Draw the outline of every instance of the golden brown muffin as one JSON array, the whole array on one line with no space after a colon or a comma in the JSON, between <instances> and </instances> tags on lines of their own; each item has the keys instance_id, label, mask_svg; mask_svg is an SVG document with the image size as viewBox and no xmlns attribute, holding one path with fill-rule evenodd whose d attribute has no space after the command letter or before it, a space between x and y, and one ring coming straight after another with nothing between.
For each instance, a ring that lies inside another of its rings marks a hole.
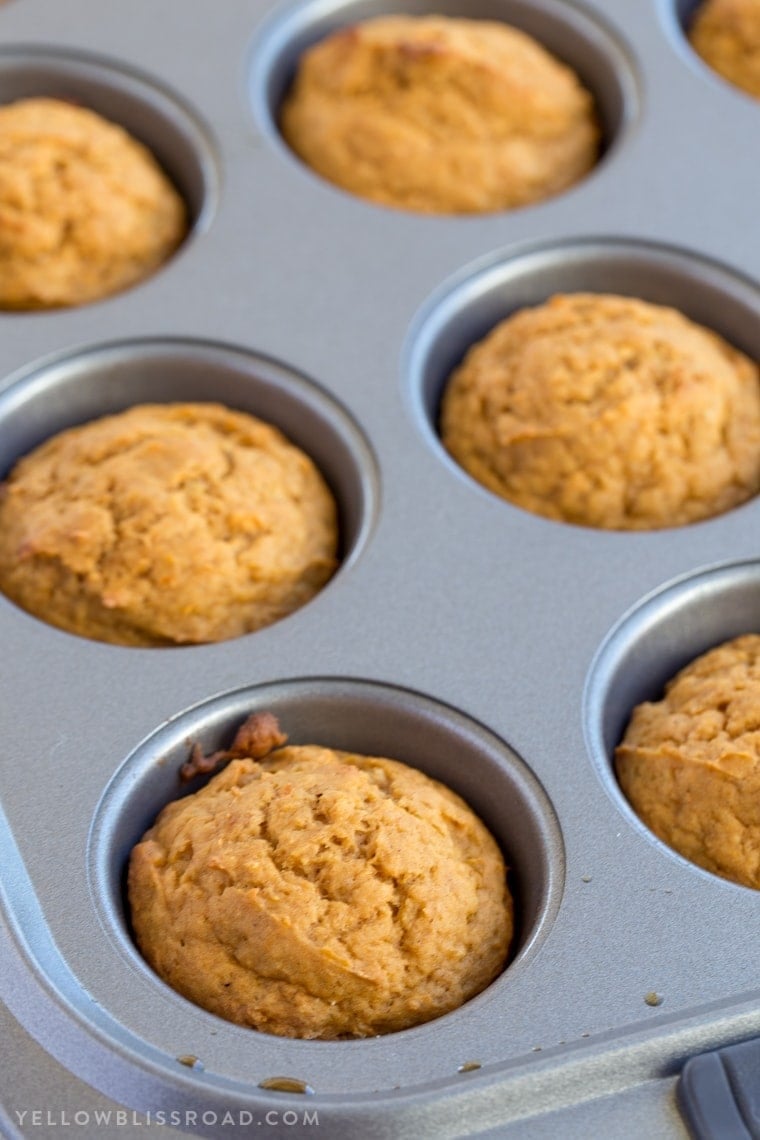
<instances>
[{"instance_id":1,"label":"golden brown muffin","mask_svg":"<svg viewBox=\"0 0 760 1140\"><path fill-rule=\"evenodd\" d=\"M663 842L708 871L755 889L760 888L760 635L749 633L719 646L694 660L667 685L663 700L637 706L616 753L616 769L621 788L642 820Z\"/></svg>"},{"instance_id":2,"label":"golden brown muffin","mask_svg":"<svg viewBox=\"0 0 760 1140\"><path fill-rule=\"evenodd\" d=\"M760 98L760 0L706 0L700 6L689 32L689 38L693 47L706 63L728 81L756 98Z\"/></svg>"},{"instance_id":3,"label":"golden brown muffin","mask_svg":"<svg viewBox=\"0 0 760 1140\"><path fill-rule=\"evenodd\" d=\"M271 426L249 415L212 404L144 405L59 433L20 461L0 489L0 587L13 601L36 616L67 631L106 642L142 646L217 641L242 635L278 620L310 600L332 575L336 565L337 522L333 497L310 459Z\"/></svg>"},{"instance_id":4,"label":"golden brown muffin","mask_svg":"<svg viewBox=\"0 0 760 1140\"><path fill-rule=\"evenodd\" d=\"M367 21L332 35L305 52L281 113L281 130L292 149L320 175L348 191L384 205L428 213L486 213L521 206L555 195L581 179L597 161L599 133L593 101L574 73L524 33L501 23L439 17L389 16Z\"/></svg>"},{"instance_id":5,"label":"golden brown muffin","mask_svg":"<svg viewBox=\"0 0 760 1140\"><path fill-rule=\"evenodd\" d=\"M146 148L120 128L85 108L47 98L31 98L0 107L0 308L31 310L89 303L127 288L153 272L174 252L188 230L184 203Z\"/></svg>"},{"instance_id":6,"label":"golden brown muffin","mask_svg":"<svg viewBox=\"0 0 760 1140\"><path fill-rule=\"evenodd\" d=\"M717 515L749 499L760 490L760 376L757 365L714 334L671 309L628 298L609 295L577 294L556 296L540 306L516 312L472 348L450 379L441 404L442 442L459 464L488 489L531 512L568 523L617 530L642 530L676 526Z\"/></svg>"},{"instance_id":7,"label":"golden brown muffin","mask_svg":"<svg viewBox=\"0 0 760 1140\"><path fill-rule=\"evenodd\" d=\"M503 970L512 933L512 907L501 853L488 830L456 794L418 771L391 759L356 755L311 745L279 748L264 759L234 759L199 792L169 804L130 855L128 882L132 924L139 948L153 969L171 986L201 1007L236 1023L281 1036L328 1039L389 1033L427 1021L454 1009L485 988Z\"/></svg>"}]
</instances>

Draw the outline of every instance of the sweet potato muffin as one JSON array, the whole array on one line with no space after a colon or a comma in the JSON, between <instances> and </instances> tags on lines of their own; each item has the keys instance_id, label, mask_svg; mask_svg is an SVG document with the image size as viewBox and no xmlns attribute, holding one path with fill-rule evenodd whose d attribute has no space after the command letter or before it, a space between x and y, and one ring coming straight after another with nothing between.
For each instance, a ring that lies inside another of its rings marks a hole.
<instances>
[{"instance_id":1,"label":"sweet potato muffin","mask_svg":"<svg viewBox=\"0 0 760 1140\"><path fill-rule=\"evenodd\" d=\"M760 0L706 0L700 6L689 31L689 38L694 49L710 67L728 81L756 98L760 98Z\"/></svg>"},{"instance_id":2,"label":"sweet potato muffin","mask_svg":"<svg viewBox=\"0 0 760 1140\"><path fill-rule=\"evenodd\" d=\"M383 1034L419 1024L454 1009L486 987L503 970L512 933L512 907L502 855L486 827L456 794L419 771L391 759L351 754L313 745L274 748L285 737L253 717L243 727L232 749L211 759L235 758L200 791L169 804L130 854L128 885L131 919L138 946L150 965L168 984L199 1006L238 1024L281 1036L329 1039Z\"/></svg>"},{"instance_id":3,"label":"sweet potato muffin","mask_svg":"<svg viewBox=\"0 0 760 1140\"><path fill-rule=\"evenodd\" d=\"M639 530L678 526L716 515L740 504L760 491L760 376L758 366L718 336L673 310L631 298L598 294L560 295L537 307L519 311L502 322L469 351L448 382L441 405L441 433L444 446L466 471L491 491L534 513L568 523L615 530Z\"/></svg>"},{"instance_id":4,"label":"sweet potato muffin","mask_svg":"<svg viewBox=\"0 0 760 1140\"><path fill-rule=\"evenodd\" d=\"M91 302L127 288L153 272L174 252L188 230L185 204L147 149L122 129L88 109L49 98L30 98L0 107L0 308L24 310L73 306Z\"/></svg>"},{"instance_id":5,"label":"sweet potato muffin","mask_svg":"<svg viewBox=\"0 0 760 1140\"><path fill-rule=\"evenodd\" d=\"M292 149L320 175L344 189L383 205L427 213L487 213L522 206L555 195L581 179L597 161L600 136L593 99L573 72L522 31L497 22L433 17L389 16L367 21L331 35L304 53L281 113L281 131Z\"/></svg>"},{"instance_id":6,"label":"sweet potato muffin","mask_svg":"<svg viewBox=\"0 0 760 1140\"><path fill-rule=\"evenodd\" d=\"M621 788L644 823L664 842L694 863L715 874L760 890L760 634L747 634L712 649L688 665L667 686L663 699L637 706L616 753L616 769Z\"/></svg>"},{"instance_id":7,"label":"sweet potato muffin","mask_svg":"<svg viewBox=\"0 0 760 1140\"><path fill-rule=\"evenodd\" d=\"M216 641L236 637L272 623L309 601L330 577L336 566L337 525L335 500L311 460L271 426L251 416L213 404L144 405L59 433L20 461L0 488L0 589L17 604L43 620L75 634L122 645L151 646Z\"/></svg>"}]
</instances>

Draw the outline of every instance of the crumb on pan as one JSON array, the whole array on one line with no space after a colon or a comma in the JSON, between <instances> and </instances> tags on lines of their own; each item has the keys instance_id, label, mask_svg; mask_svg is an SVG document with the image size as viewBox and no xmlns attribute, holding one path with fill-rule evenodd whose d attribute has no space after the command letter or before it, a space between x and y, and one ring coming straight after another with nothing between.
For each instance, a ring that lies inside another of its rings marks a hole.
<instances>
[{"instance_id":1,"label":"crumb on pan","mask_svg":"<svg viewBox=\"0 0 760 1140\"><path fill-rule=\"evenodd\" d=\"M199 743L193 746L190 757L180 768L180 779L186 783L198 775L210 773L231 759L246 757L262 759L275 749L284 745L288 739L280 730L277 718L269 712L258 712L250 715L238 729L230 748L216 751L205 756Z\"/></svg>"}]
</instances>

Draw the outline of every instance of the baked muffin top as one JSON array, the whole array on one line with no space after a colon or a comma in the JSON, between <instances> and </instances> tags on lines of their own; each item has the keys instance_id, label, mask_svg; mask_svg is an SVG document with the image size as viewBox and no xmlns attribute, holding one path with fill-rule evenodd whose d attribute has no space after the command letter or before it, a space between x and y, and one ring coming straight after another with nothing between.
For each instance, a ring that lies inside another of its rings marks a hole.
<instances>
[{"instance_id":1,"label":"baked muffin top","mask_svg":"<svg viewBox=\"0 0 760 1140\"><path fill-rule=\"evenodd\" d=\"M335 33L305 52L281 112L281 130L292 149L320 175L344 189L383 205L427 213L487 213L525 205L561 192L586 174L597 160L600 134L592 97L572 71L526 34L502 23L440 17L387 16L365 22Z\"/></svg>"},{"instance_id":2,"label":"baked muffin top","mask_svg":"<svg viewBox=\"0 0 760 1140\"><path fill-rule=\"evenodd\" d=\"M29 98L0 107L0 308L28 310L72 306L95 301L127 288L155 271L176 249L188 231L185 203L147 149L120 127L86 108L49 98Z\"/></svg>"},{"instance_id":3,"label":"baked muffin top","mask_svg":"<svg viewBox=\"0 0 760 1140\"><path fill-rule=\"evenodd\" d=\"M456 794L417 770L391 759L358 755L310 745L277 748L264 758L252 759L249 753L266 751L245 740L229 752L236 757L200 791L168 805L132 852L128 879L132 923L140 950L159 975L187 998L224 1018L268 1033L305 1038L363 1037L402 1029L447 1013L482 990L503 969L512 932L512 908L501 851L483 824ZM242 735L254 736L247 721Z\"/></svg>"},{"instance_id":4,"label":"baked muffin top","mask_svg":"<svg viewBox=\"0 0 760 1140\"><path fill-rule=\"evenodd\" d=\"M311 460L273 427L252 416L213 403L144 405L59 433L20 461L0 488L0 588L20 606L44 620L76 634L118 644L148 646L225 640L266 626L305 604L325 583L336 568L337 522L334 498Z\"/></svg>"},{"instance_id":5,"label":"baked muffin top","mask_svg":"<svg viewBox=\"0 0 760 1140\"><path fill-rule=\"evenodd\" d=\"M757 365L716 335L672 309L628 297L581 293L555 296L546 303L514 313L471 349L449 380L441 405L441 440L459 464L488 489L530 511L558 521L615 530L639 530L678 526L714 516L747 500L760 490L760 375Z\"/></svg>"},{"instance_id":6,"label":"baked muffin top","mask_svg":"<svg viewBox=\"0 0 760 1140\"><path fill-rule=\"evenodd\" d=\"M695 659L670 681L661 700L643 703L635 709L616 753L616 768L621 787L643 821L662 840L691 861L712 872L749 887L760 888L760 634L749 634L730 640Z\"/></svg>"},{"instance_id":7,"label":"baked muffin top","mask_svg":"<svg viewBox=\"0 0 760 1140\"><path fill-rule=\"evenodd\" d=\"M695 50L710 67L731 83L756 98L760 98L760 0L704 0L697 11L688 33L690 41Z\"/></svg>"}]
</instances>

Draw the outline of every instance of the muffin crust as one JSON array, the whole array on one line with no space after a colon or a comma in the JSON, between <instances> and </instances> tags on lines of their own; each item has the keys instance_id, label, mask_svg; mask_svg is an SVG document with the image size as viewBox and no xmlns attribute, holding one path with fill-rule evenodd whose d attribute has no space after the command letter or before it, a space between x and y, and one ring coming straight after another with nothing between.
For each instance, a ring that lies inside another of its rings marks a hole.
<instances>
[{"instance_id":1,"label":"muffin crust","mask_svg":"<svg viewBox=\"0 0 760 1140\"><path fill-rule=\"evenodd\" d=\"M593 100L572 71L524 33L498 22L430 17L391 16L370 20L332 35L304 53L294 84L283 105L280 124L287 143L318 174L344 189L382 205L428 213L486 213L526 205L559 193L583 177L597 161L599 134Z\"/></svg>"},{"instance_id":2,"label":"muffin crust","mask_svg":"<svg viewBox=\"0 0 760 1140\"><path fill-rule=\"evenodd\" d=\"M717 515L749 499L760 490L760 376L757 365L712 332L692 322L674 310L631 298L597 294L558 295L540 306L514 313L471 349L449 380L441 405L441 434L444 445L466 471L491 491L534 513L559 521L614 530L639 530L678 526Z\"/></svg>"},{"instance_id":3,"label":"muffin crust","mask_svg":"<svg viewBox=\"0 0 760 1140\"><path fill-rule=\"evenodd\" d=\"M335 500L311 460L269 424L216 404L144 405L59 433L20 461L0 489L0 588L18 605L46 621L75 634L117 644L152 646L224 640L267 626L306 603L326 583L336 567L337 525Z\"/></svg>"},{"instance_id":4,"label":"muffin crust","mask_svg":"<svg viewBox=\"0 0 760 1140\"><path fill-rule=\"evenodd\" d=\"M234 759L199 792L168 805L131 854L128 879L132 923L140 950L162 979L196 1004L238 1024L281 1036L325 1039L383 1034L424 1022L452 1010L487 986L504 967L512 930L512 909L502 857L490 833L458 796L420 772L394 760L356 755L308 745L280 748L264 759Z\"/></svg>"},{"instance_id":5,"label":"muffin crust","mask_svg":"<svg viewBox=\"0 0 760 1140\"><path fill-rule=\"evenodd\" d=\"M49 98L30 98L0 107L0 308L26 310L81 305L126 289L155 271L175 251L187 232L186 208L181 198L146 148L121 128L85 108Z\"/></svg>"},{"instance_id":6,"label":"muffin crust","mask_svg":"<svg viewBox=\"0 0 760 1140\"><path fill-rule=\"evenodd\" d=\"M755 98L760 98L760 0L706 0L699 7L689 32L689 38L695 50L708 65L728 81Z\"/></svg>"},{"instance_id":7,"label":"muffin crust","mask_svg":"<svg viewBox=\"0 0 760 1140\"><path fill-rule=\"evenodd\" d=\"M760 889L760 634L747 634L712 649L688 665L667 686L663 699L637 706L616 753L616 768L620 786L644 823L664 842L694 863L715 874L753 888Z\"/></svg>"}]
</instances>

